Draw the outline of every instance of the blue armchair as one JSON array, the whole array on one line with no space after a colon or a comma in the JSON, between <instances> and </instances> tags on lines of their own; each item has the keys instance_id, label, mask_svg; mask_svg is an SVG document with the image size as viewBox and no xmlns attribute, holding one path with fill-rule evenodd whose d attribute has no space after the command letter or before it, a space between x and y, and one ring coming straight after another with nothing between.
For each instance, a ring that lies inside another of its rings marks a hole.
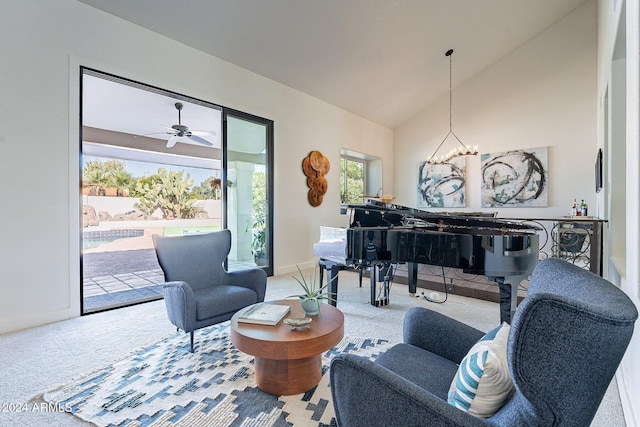
<instances>
[{"instance_id":1,"label":"blue armchair","mask_svg":"<svg viewBox=\"0 0 640 427\"><path fill-rule=\"evenodd\" d=\"M190 333L192 353L194 349L194 330L229 320L235 312L249 305L264 301L267 279L266 273L258 268L227 272L222 264L231 250L231 234L228 229L216 232L179 236L167 236L153 235L153 240L159 264L164 273L166 282L163 286L164 299L169 319L177 328Z\"/></svg>"},{"instance_id":2,"label":"blue armchair","mask_svg":"<svg viewBox=\"0 0 640 427\"><path fill-rule=\"evenodd\" d=\"M514 386L513 392L495 414L487 418L478 418L447 403L447 393L460 364L471 347L483 336L482 332L428 309L415 307L408 311L403 325L404 343L394 346L373 362L354 355L338 355L332 361L330 375L332 397L339 426L353 427L401 425L408 426L589 426L630 341L638 313L633 303L620 289L598 276L559 259L548 259L541 262L533 272L527 296L519 306L513 319L507 341L507 364Z\"/></svg>"}]
</instances>

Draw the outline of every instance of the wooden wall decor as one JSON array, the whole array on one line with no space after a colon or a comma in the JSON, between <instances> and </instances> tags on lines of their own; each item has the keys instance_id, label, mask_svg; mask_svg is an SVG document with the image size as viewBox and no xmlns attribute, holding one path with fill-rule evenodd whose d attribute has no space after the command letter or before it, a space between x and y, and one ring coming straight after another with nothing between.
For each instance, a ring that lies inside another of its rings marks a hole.
<instances>
[{"instance_id":1,"label":"wooden wall decor","mask_svg":"<svg viewBox=\"0 0 640 427\"><path fill-rule=\"evenodd\" d=\"M302 166L303 171L307 179L307 186L309 187L308 196L308 200L312 207L317 207L322 203L323 197L327 190L327 181L324 176L329 172L330 166L329 160L320 151L311 151L308 156L303 159Z\"/></svg>"}]
</instances>

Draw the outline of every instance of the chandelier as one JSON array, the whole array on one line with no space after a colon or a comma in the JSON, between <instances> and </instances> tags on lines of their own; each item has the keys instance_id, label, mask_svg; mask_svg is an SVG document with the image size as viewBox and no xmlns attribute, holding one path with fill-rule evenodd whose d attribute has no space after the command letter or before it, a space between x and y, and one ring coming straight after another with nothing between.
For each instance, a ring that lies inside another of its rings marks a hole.
<instances>
[{"instance_id":1,"label":"chandelier","mask_svg":"<svg viewBox=\"0 0 640 427\"><path fill-rule=\"evenodd\" d=\"M449 59L449 131L448 133L436 149L434 153L427 159L427 163L432 164L441 164L449 162L452 158L469 155L478 155L478 147L476 146L472 147L464 144L462 142L452 130L452 59L453 49L449 49L445 54ZM445 142L452 135L459 144L460 145L451 149L446 155L442 155L438 158L438 152Z\"/></svg>"}]
</instances>

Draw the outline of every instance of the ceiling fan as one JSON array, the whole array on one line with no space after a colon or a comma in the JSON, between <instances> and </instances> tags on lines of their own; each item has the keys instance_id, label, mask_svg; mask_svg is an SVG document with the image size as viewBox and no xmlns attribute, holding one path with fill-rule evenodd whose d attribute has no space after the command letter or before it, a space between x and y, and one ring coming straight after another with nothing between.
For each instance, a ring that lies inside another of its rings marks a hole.
<instances>
[{"instance_id":1,"label":"ceiling fan","mask_svg":"<svg viewBox=\"0 0 640 427\"><path fill-rule=\"evenodd\" d=\"M207 146L213 146L213 143L201 137L204 136L212 136L217 134L212 131L192 131L186 126L181 124L181 111L183 108L183 104L179 102L175 102L175 107L178 111L178 124L175 124L170 127L166 126L164 127L169 130L165 133L171 135L167 142L166 148L171 148L175 146L177 142L186 142L185 139L189 139L197 143Z\"/></svg>"}]
</instances>

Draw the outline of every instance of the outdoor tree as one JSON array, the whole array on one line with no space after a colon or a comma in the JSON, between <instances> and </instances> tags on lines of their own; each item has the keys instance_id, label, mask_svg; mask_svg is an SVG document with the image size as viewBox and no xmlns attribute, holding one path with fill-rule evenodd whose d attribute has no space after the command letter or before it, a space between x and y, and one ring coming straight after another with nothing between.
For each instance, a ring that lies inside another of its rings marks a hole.
<instances>
[{"instance_id":1,"label":"outdoor tree","mask_svg":"<svg viewBox=\"0 0 640 427\"><path fill-rule=\"evenodd\" d=\"M143 180L139 180L135 189L135 193L139 198L139 202L134 206L147 215L151 216L158 208L162 213L163 218L167 219L186 218L193 218L201 209L194 205L197 200L189 196L193 183L188 172L183 178L184 171L168 171L163 168L159 168L157 174L147 177Z\"/></svg>"},{"instance_id":2,"label":"outdoor tree","mask_svg":"<svg viewBox=\"0 0 640 427\"><path fill-rule=\"evenodd\" d=\"M92 187L96 195L106 195L106 189L112 187L117 189L117 195L127 195L129 191L129 187L132 185L133 179L130 173L126 172L124 161L114 160L105 161L95 160L87 161L83 169L82 179L85 186Z\"/></svg>"},{"instance_id":3,"label":"outdoor tree","mask_svg":"<svg viewBox=\"0 0 640 427\"><path fill-rule=\"evenodd\" d=\"M117 195L120 196L125 197L129 196L130 188L133 184L135 180L133 178L131 174L127 172L124 169L113 172L109 179L109 183L111 187L115 187L117 190Z\"/></svg>"},{"instance_id":4,"label":"outdoor tree","mask_svg":"<svg viewBox=\"0 0 640 427\"><path fill-rule=\"evenodd\" d=\"M254 219L259 218L264 218L266 215L266 174L263 172L254 172L252 182L252 201L253 215Z\"/></svg>"},{"instance_id":5,"label":"outdoor tree","mask_svg":"<svg viewBox=\"0 0 640 427\"><path fill-rule=\"evenodd\" d=\"M252 195L253 221L251 229L252 229L252 246L251 244L252 253L256 256L264 255L266 243L266 210L267 206L266 199L266 174L263 172L254 172L252 180Z\"/></svg>"},{"instance_id":6,"label":"outdoor tree","mask_svg":"<svg viewBox=\"0 0 640 427\"><path fill-rule=\"evenodd\" d=\"M219 178L209 177L198 185L193 188L191 195L194 198L204 200L219 200L221 195L221 181Z\"/></svg>"},{"instance_id":7,"label":"outdoor tree","mask_svg":"<svg viewBox=\"0 0 640 427\"><path fill-rule=\"evenodd\" d=\"M342 158L340 161L340 193L341 203L362 203L364 192L364 172L363 163Z\"/></svg>"}]
</instances>

